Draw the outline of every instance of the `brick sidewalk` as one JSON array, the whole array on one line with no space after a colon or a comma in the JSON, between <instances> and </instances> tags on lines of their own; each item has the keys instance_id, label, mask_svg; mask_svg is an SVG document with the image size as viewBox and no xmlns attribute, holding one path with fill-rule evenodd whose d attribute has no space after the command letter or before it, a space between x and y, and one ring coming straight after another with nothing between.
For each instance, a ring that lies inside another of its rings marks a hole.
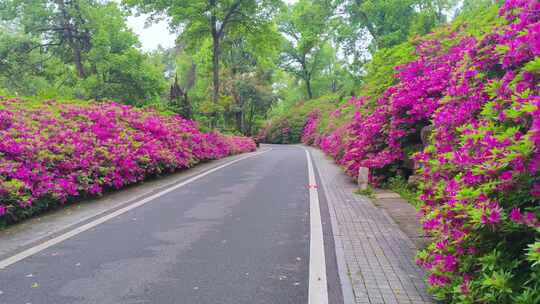
<instances>
[{"instance_id":1,"label":"brick sidewalk","mask_svg":"<svg viewBox=\"0 0 540 304\"><path fill-rule=\"evenodd\" d=\"M336 247L338 262L344 264L346 273L341 269L340 277L348 276L350 281L341 283L345 284L344 291L345 303L362 303L377 304L410 303L414 304L427 303L434 303L426 292L423 273L414 263L415 247L411 241L399 228L386 212L373 205L369 199L353 193L356 186L331 159L327 158L321 151L308 147L319 173L323 190L326 195L329 207ZM352 300L347 297L347 289L352 289Z\"/></svg>"}]
</instances>

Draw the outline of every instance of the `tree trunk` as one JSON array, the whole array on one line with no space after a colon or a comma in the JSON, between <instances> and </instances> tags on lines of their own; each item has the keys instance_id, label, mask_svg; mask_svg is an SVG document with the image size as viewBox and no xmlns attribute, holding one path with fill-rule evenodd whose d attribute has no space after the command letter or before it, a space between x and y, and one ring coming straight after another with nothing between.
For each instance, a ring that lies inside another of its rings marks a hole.
<instances>
[{"instance_id":1,"label":"tree trunk","mask_svg":"<svg viewBox=\"0 0 540 304\"><path fill-rule=\"evenodd\" d=\"M213 40L212 68L213 72L213 97L212 99L214 104L217 104L219 100L219 88L220 84L219 73L219 67L220 45L220 37L218 33L213 29L212 41ZM215 128L217 124L218 113L213 112L210 122L210 127Z\"/></svg>"},{"instance_id":2,"label":"tree trunk","mask_svg":"<svg viewBox=\"0 0 540 304\"><path fill-rule=\"evenodd\" d=\"M71 17L65 6L64 0L56 0L59 9L62 14L62 25L65 37L67 42L73 53L73 58L78 74L79 78L86 78L86 74L84 68L82 60L82 52L79 44L75 41L74 32L75 30L70 22Z\"/></svg>"},{"instance_id":3,"label":"tree trunk","mask_svg":"<svg viewBox=\"0 0 540 304\"><path fill-rule=\"evenodd\" d=\"M212 61L213 83L213 95L212 99L214 104L218 103L219 99L219 65L220 37L220 33L217 28L218 24L217 19L215 12L216 7L217 3L216 0L210 0L209 4L211 8L211 17L210 22L212 41L213 45L212 52ZM217 113L213 112L210 118L210 128L215 128L217 123Z\"/></svg>"},{"instance_id":4,"label":"tree trunk","mask_svg":"<svg viewBox=\"0 0 540 304\"><path fill-rule=\"evenodd\" d=\"M242 134L247 135L246 131L246 127L245 114L243 110L241 113L241 124Z\"/></svg>"},{"instance_id":5,"label":"tree trunk","mask_svg":"<svg viewBox=\"0 0 540 304\"><path fill-rule=\"evenodd\" d=\"M331 85L331 92L333 93L337 92L337 85L338 87L337 80L335 79L333 79Z\"/></svg>"},{"instance_id":6,"label":"tree trunk","mask_svg":"<svg viewBox=\"0 0 540 304\"><path fill-rule=\"evenodd\" d=\"M219 67L220 45L220 39L218 36L214 36L213 39L213 67L212 65L213 73L213 102L216 103L219 101Z\"/></svg>"},{"instance_id":7,"label":"tree trunk","mask_svg":"<svg viewBox=\"0 0 540 304\"><path fill-rule=\"evenodd\" d=\"M83 63L82 62L82 53L80 49L76 43L70 43L73 50L74 55L74 59L76 67L78 72L78 76L81 78L87 78Z\"/></svg>"},{"instance_id":8,"label":"tree trunk","mask_svg":"<svg viewBox=\"0 0 540 304\"><path fill-rule=\"evenodd\" d=\"M313 95L312 93L311 82L311 74L308 69L306 63L306 54L303 54L303 56L300 60L300 64L302 69L302 77L305 82L306 86L307 96L308 94L308 99L312 99Z\"/></svg>"},{"instance_id":9,"label":"tree trunk","mask_svg":"<svg viewBox=\"0 0 540 304\"><path fill-rule=\"evenodd\" d=\"M250 105L250 109L248 122L245 135L247 136L251 136L252 135L253 123L255 107L254 108L254 103L251 103Z\"/></svg>"},{"instance_id":10,"label":"tree trunk","mask_svg":"<svg viewBox=\"0 0 540 304\"><path fill-rule=\"evenodd\" d=\"M243 122L243 116L241 111L235 113L235 118L236 126L237 130L243 134L244 133Z\"/></svg>"},{"instance_id":11,"label":"tree trunk","mask_svg":"<svg viewBox=\"0 0 540 304\"><path fill-rule=\"evenodd\" d=\"M313 97L313 95L311 85L311 80L309 76L305 79L306 84L306 88L309 100L310 99L314 98Z\"/></svg>"},{"instance_id":12,"label":"tree trunk","mask_svg":"<svg viewBox=\"0 0 540 304\"><path fill-rule=\"evenodd\" d=\"M188 119L192 119L192 115L193 116L191 103L189 99L188 92L186 91L183 95L183 103L184 101L183 108L184 118Z\"/></svg>"}]
</instances>

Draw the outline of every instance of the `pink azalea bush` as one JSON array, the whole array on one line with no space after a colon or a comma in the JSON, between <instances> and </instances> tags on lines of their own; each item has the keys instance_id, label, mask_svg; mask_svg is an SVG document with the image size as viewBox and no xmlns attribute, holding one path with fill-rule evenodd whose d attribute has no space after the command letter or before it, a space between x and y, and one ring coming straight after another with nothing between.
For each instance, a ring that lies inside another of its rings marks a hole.
<instances>
[{"instance_id":1,"label":"pink azalea bush","mask_svg":"<svg viewBox=\"0 0 540 304\"><path fill-rule=\"evenodd\" d=\"M308 115L305 125L302 141L305 144L316 146L320 148L327 154L338 160L343 158L345 143L351 139L349 129L350 125L349 121L352 117L350 113L357 115L366 102L366 98L359 98L353 97L345 103L340 106L336 109L329 113L327 121L323 124L322 120L325 118L320 110L315 110Z\"/></svg>"},{"instance_id":2,"label":"pink azalea bush","mask_svg":"<svg viewBox=\"0 0 540 304\"><path fill-rule=\"evenodd\" d=\"M538 203L540 184L538 171L540 164L540 96L539 80L540 62L540 2L529 0L505 1L500 12L508 23L495 29L481 40L466 47L466 55L452 71L448 78L448 85L432 118L433 127L432 144L415 157L422 165L421 173L423 178L421 199L425 202L422 208L424 231L435 238L435 243L419 254L418 263L429 271L429 282L437 296L455 303L540 303L540 262L538 233L540 210Z\"/></svg>"},{"instance_id":3,"label":"pink azalea bush","mask_svg":"<svg viewBox=\"0 0 540 304\"><path fill-rule=\"evenodd\" d=\"M374 183L410 169L409 159L414 158L420 165L421 214L424 231L434 239L434 243L418 254L418 264L427 270L430 289L440 299L450 303L540 303L540 209L538 205L540 193L540 34L540 2L533 0L506 0L500 9L500 23L480 37L470 35L462 28L452 28L416 41L416 59L397 67L396 82L377 97L354 99L355 114L336 127L331 124L318 128L324 115L315 112L307 116L303 137L306 143L318 146L331 155L354 177L359 167L370 167ZM423 150L421 143L421 130L427 126L431 128L430 144ZM332 114L339 118L340 110Z\"/></svg>"},{"instance_id":4,"label":"pink azalea bush","mask_svg":"<svg viewBox=\"0 0 540 304\"><path fill-rule=\"evenodd\" d=\"M312 145L310 144L315 144L316 140L318 136L317 130L317 126L319 121L320 111L316 110L310 113L309 113L303 129L301 141L305 144Z\"/></svg>"},{"instance_id":5,"label":"pink azalea bush","mask_svg":"<svg viewBox=\"0 0 540 304\"><path fill-rule=\"evenodd\" d=\"M151 109L140 109L111 102L87 103L61 103L54 100L36 103L18 99L0 98L0 223L13 222L74 198L99 195L109 189L116 189L141 181L147 177L190 167L200 162L255 150L255 144L252 139L236 136L226 136L216 132L204 134L199 131L195 122L184 119L177 115L165 116Z\"/></svg>"},{"instance_id":6,"label":"pink azalea bush","mask_svg":"<svg viewBox=\"0 0 540 304\"><path fill-rule=\"evenodd\" d=\"M257 136L259 140L267 143L278 144L288 144L298 142L302 132L302 126L296 123L291 129L291 123L287 117L278 121L272 122L266 125L260 132Z\"/></svg>"},{"instance_id":7,"label":"pink azalea bush","mask_svg":"<svg viewBox=\"0 0 540 304\"><path fill-rule=\"evenodd\" d=\"M298 103L298 105L284 112L280 115L271 118L263 127L257 136L258 140L262 142L277 144L288 144L314 140L315 139L306 134L306 127L310 120L314 121L319 119L322 114L335 109L339 95L327 95L316 99ZM310 127L309 132L313 132L313 136L318 136L319 131L325 127L324 125L317 123ZM305 118L310 117L310 119Z\"/></svg>"}]
</instances>

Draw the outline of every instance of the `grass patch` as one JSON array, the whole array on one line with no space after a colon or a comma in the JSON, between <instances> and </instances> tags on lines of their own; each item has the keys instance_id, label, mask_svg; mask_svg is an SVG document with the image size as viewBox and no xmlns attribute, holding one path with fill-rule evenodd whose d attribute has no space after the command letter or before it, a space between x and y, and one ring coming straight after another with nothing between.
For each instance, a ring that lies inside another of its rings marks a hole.
<instances>
[{"instance_id":1,"label":"grass patch","mask_svg":"<svg viewBox=\"0 0 540 304\"><path fill-rule=\"evenodd\" d=\"M395 177L391 177L383 186L383 188L393 191L397 193L404 199L416 208L418 209L422 203L418 196L420 196L419 191L417 187L409 184L403 177L399 176Z\"/></svg>"},{"instance_id":2,"label":"grass patch","mask_svg":"<svg viewBox=\"0 0 540 304\"><path fill-rule=\"evenodd\" d=\"M372 187L368 185L369 186L365 189L364 190L358 189L354 192L357 194L366 196L370 198L375 198L373 189Z\"/></svg>"}]
</instances>

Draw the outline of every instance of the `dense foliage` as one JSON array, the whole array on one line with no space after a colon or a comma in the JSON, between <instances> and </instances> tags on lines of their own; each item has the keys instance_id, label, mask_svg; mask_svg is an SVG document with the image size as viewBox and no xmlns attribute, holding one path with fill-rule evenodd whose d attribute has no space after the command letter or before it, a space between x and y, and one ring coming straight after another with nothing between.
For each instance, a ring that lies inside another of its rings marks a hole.
<instances>
[{"instance_id":1,"label":"dense foliage","mask_svg":"<svg viewBox=\"0 0 540 304\"><path fill-rule=\"evenodd\" d=\"M115 2L88 0L67 1L35 0L2 0L0 4L0 87L20 96L39 96L45 98L112 99L127 103L141 105L159 100L167 85L159 65L152 63L150 57L136 48L139 42L137 37L128 27L125 21L126 15Z\"/></svg>"},{"instance_id":2,"label":"dense foliage","mask_svg":"<svg viewBox=\"0 0 540 304\"><path fill-rule=\"evenodd\" d=\"M214 104L218 104L222 92L220 87L221 75L220 71L221 57L227 43L236 39L235 35L241 34L244 43L251 44L255 43L263 45L266 50L274 48L275 44L263 44L274 32L272 27L274 13L281 4L280 0L241 1L233 0L211 1L204 0L178 1L155 0L151 1L131 0L124 0L123 3L129 6L134 7L143 12L155 14L165 13L171 17L171 26L182 28L182 38L190 46L198 51L201 45L207 43L211 50L212 80L212 99ZM212 124L216 122L216 113L212 113Z\"/></svg>"},{"instance_id":3,"label":"dense foliage","mask_svg":"<svg viewBox=\"0 0 540 304\"><path fill-rule=\"evenodd\" d=\"M420 254L418 262L430 272L429 282L438 296L456 303L536 303L540 301L540 243L538 236L540 210L538 206L538 183L540 158L539 125L540 88L539 84L540 60L540 2L527 0L508 0L499 11L508 24L496 28L479 41L461 40L464 55L458 60L448 76L432 118L433 127L432 144L416 156L422 165L423 191L421 198L424 202L422 209L424 228L437 241Z\"/></svg>"},{"instance_id":4,"label":"dense foliage","mask_svg":"<svg viewBox=\"0 0 540 304\"><path fill-rule=\"evenodd\" d=\"M353 96L370 67L379 66L372 60L374 51L402 43L413 35L422 34L451 18L462 0L393 0L389 1L357 0L301 0L292 2L279 0L196 0L191 1L137 0L5 0L0 2L0 90L6 89L10 95L48 98L112 100L138 106L148 106L173 111L197 122L204 128L251 135L256 134L267 118L268 111L278 103L293 105L302 99L314 99L327 95ZM141 27L141 19L128 18L134 14L146 14L148 23L167 22L170 30L176 34L174 47L149 50L131 29ZM467 0L462 3L464 9L493 0Z\"/></svg>"},{"instance_id":5,"label":"dense foliage","mask_svg":"<svg viewBox=\"0 0 540 304\"><path fill-rule=\"evenodd\" d=\"M327 113L336 107L337 100L339 100L339 96L335 95L329 95L308 101L299 103L293 108L283 108L281 114L275 116L270 120L266 124L261 130L258 136L259 140L269 143L284 144L295 143L299 143L302 138L304 127L306 123L306 117L313 112L322 112Z\"/></svg>"},{"instance_id":6,"label":"dense foliage","mask_svg":"<svg viewBox=\"0 0 540 304\"><path fill-rule=\"evenodd\" d=\"M373 95L352 99L331 112L318 110L308 112L304 117L303 142L316 145L335 158L354 177L360 167L369 167L372 173L371 180L376 184L393 176L402 175L406 177L414 172L413 160L419 164L422 222L426 233L434 238L434 243L418 254L418 263L428 271L431 290L440 299L450 303L538 303L540 299L540 242L538 235L540 210L537 206L540 186L538 172L540 161L539 121L540 23L540 2L532 0L508 0L500 7L499 18L488 18L492 24L458 21L412 43L416 48L408 63L397 65L395 77L384 90L368 86L363 90ZM422 146L421 135L425 132L429 135L427 148ZM491 16L491 7L481 13ZM397 47L383 52L398 51Z\"/></svg>"},{"instance_id":7,"label":"dense foliage","mask_svg":"<svg viewBox=\"0 0 540 304\"><path fill-rule=\"evenodd\" d=\"M176 115L163 115L149 108L140 109L111 102L59 102L52 100L35 102L18 99L0 98L0 224L16 221L74 198L99 195L105 191L141 181L147 177L190 167L201 161L221 158L229 155L256 150L252 139L236 136L226 136L216 132L200 133L196 123Z\"/></svg>"}]
</instances>

